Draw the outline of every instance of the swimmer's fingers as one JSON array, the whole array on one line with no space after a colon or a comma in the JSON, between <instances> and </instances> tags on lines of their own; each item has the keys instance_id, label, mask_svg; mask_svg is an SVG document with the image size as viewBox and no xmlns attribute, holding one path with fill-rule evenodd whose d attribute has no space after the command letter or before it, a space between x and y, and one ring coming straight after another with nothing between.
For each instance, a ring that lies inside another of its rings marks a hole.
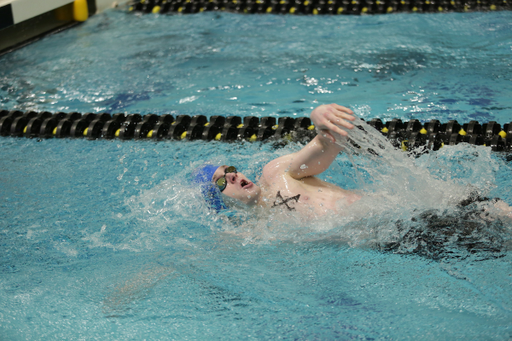
<instances>
[{"instance_id":1,"label":"swimmer's fingers","mask_svg":"<svg viewBox=\"0 0 512 341\"><path fill-rule=\"evenodd\" d=\"M337 118L334 120L340 120L339 122L344 122L342 121L341 120L345 120L354 121L355 117L353 111L348 108L336 104L332 104L330 105L333 110L330 112ZM346 124L342 126L344 126L349 129L351 129L354 127L351 123L345 122ZM336 121L332 121L335 123L336 125Z\"/></svg>"},{"instance_id":2,"label":"swimmer's fingers","mask_svg":"<svg viewBox=\"0 0 512 341\"><path fill-rule=\"evenodd\" d=\"M355 120L352 110L342 106L335 104L331 104L329 105L324 105L320 106L313 110L311 114L311 118L313 122L317 129L321 131L328 131L339 134L343 136L347 136L349 134L344 130L340 128L343 127L347 129L351 129L355 126L349 122ZM333 136L330 132L328 136Z\"/></svg>"},{"instance_id":3,"label":"swimmer's fingers","mask_svg":"<svg viewBox=\"0 0 512 341\"><path fill-rule=\"evenodd\" d=\"M330 106L335 109L339 112L343 113L348 114L347 119L354 120L355 118L356 117L352 116L354 114L352 110L343 106L333 103Z\"/></svg>"},{"instance_id":4,"label":"swimmer's fingers","mask_svg":"<svg viewBox=\"0 0 512 341\"><path fill-rule=\"evenodd\" d=\"M353 127L354 126L344 120L342 121L337 122L339 124L334 124L331 122L327 123L326 125L327 129L329 132L338 134L342 136L348 136L348 132L340 127L341 126L345 127L348 129L352 129ZM344 123L342 124L341 122L342 122Z\"/></svg>"},{"instance_id":5,"label":"swimmer's fingers","mask_svg":"<svg viewBox=\"0 0 512 341\"><path fill-rule=\"evenodd\" d=\"M353 124L349 122L355 120L352 110L345 107L334 104L331 104L331 109L326 117L328 121L325 125L327 129L343 136L347 136L348 132L341 128L351 129L355 128Z\"/></svg>"}]
</instances>

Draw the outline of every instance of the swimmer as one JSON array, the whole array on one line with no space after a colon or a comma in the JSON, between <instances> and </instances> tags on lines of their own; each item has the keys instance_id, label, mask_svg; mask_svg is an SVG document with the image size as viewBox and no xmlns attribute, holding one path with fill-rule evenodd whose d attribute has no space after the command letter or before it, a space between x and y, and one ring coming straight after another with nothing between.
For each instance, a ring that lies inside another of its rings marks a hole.
<instances>
[{"instance_id":1,"label":"swimmer","mask_svg":"<svg viewBox=\"0 0 512 341\"><path fill-rule=\"evenodd\" d=\"M321 180L316 177L327 169L343 149L341 145L336 143L336 137L342 136L346 138L355 126L350 122L356 120L351 109L335 104L317 106L311 113L310 119L320 133L298 152L283 156L273 160L264 166L259 183L255 184L234 166L222 165L204 165L196 169L193 174L193 181L201 187L202 193L210 207L218 212L227 207L222 197L224 195L251 207L258 207L271 210L280 210L286 212L298 212L310 217L333 213L340 214L343 209L361 199L360 195ZM497 209L498 215L506 216L512 219L512 208L501 200L483 200L476 200L482 202L488 202ZM462 201L461 206L468 206Z\"/></svg>"},{"instance_id":2,"label":"swimmer","mask_svg":"<svg viewBox=\"0 0 512 341\"><path fill-rule=\"evenodd\" d=\"M211 208L218 211L227 208L221 194L253 207L259 207L273 210L294 211L310 215L323 215L330 212L338 213L339 202L347 206L359 200L361 196L332 184L323 181L315 177L327 169L343 149L336 141L336 136L348 136L348 132L355 126L350 122L356 120L351 109L335 104L317 106L311 113L310 117L312 122L320 133L298 152L280 157L270 162L264 166L259 183L255 184L250 180L234 166L227 166L205 165L196 169L193 175L194 182L202 187L202 192Z\"/></svg>"}]
</instances>

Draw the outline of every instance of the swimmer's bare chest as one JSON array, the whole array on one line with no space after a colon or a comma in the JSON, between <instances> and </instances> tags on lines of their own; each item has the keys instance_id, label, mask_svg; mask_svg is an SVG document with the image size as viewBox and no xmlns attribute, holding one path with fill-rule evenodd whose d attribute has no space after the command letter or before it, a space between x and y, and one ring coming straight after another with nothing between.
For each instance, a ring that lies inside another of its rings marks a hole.
<instances>
[{"instance_id":1,"label":"swimmer's bare chest","mask_svg":"<svg viewBox=\"0 0 512 341\"><path fill-rule=\"evenodd\" d=\"M316 213L325 213L328 211L336 211L336 203L342 199L348 199L351 203L359 198L352 198L353 194L334 185L325 182L315 177L309 177L298 180L293 179L286 175L273 178L271 182L266 185L266 196L271 208L278 208L289 211L312 211Z\"/></svg>"}]
</instances>

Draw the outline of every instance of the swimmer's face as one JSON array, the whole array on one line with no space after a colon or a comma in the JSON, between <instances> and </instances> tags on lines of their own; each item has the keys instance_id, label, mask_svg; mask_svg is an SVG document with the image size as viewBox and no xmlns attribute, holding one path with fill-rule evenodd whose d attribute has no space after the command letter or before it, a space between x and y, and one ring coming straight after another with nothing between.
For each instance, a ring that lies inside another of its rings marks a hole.
<instances>
[{"instance_id":1,"label":"swimmer's face","mask_svg":"<svg viewBox=\"0 0 512 341\"><path fill-rule=\"evenodd\" d=\"M212 182L216 183L219 178L225 177L226 181L226 188L221 192L231 198L239 200L246 204L251 205L256 203L261 191L259 187L249 180L243 174L239 172L225 173L227 166L223 165L218 168L215 172L212 178Z\"/></svg>"}]
</instances>

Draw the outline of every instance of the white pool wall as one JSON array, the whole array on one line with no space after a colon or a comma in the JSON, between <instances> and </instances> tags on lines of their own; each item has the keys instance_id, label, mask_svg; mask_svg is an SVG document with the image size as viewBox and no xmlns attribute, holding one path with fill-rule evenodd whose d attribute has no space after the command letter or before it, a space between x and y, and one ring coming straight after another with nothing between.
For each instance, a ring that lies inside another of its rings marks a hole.
<instances>
[{"instance_id":1,"label":"white pool wall","mask_svg":"<svg viewBox=\"0 0 512 341\"><path fill-rule=\"evenodd\" d=\"M32 18L60 7L73 2L73 0L0 0L0 7L11 5L14 24L16 24ZM129 0L96 0L97 13L105 10L109 8L116 7L125 3Z\"/></svg>"},{"instance_id":2,"label":"white pool wall","mask_svg":"<svg viewBox=\"0 0 512 341\"><path fill-rule=\"evenodd\" d=\"M103 11L109 8L113 8L126 3L130 1L128 0L121 0L117 1L109 0L96 0L97 12L98 13Z\"/></svg>"}]
</instances>

